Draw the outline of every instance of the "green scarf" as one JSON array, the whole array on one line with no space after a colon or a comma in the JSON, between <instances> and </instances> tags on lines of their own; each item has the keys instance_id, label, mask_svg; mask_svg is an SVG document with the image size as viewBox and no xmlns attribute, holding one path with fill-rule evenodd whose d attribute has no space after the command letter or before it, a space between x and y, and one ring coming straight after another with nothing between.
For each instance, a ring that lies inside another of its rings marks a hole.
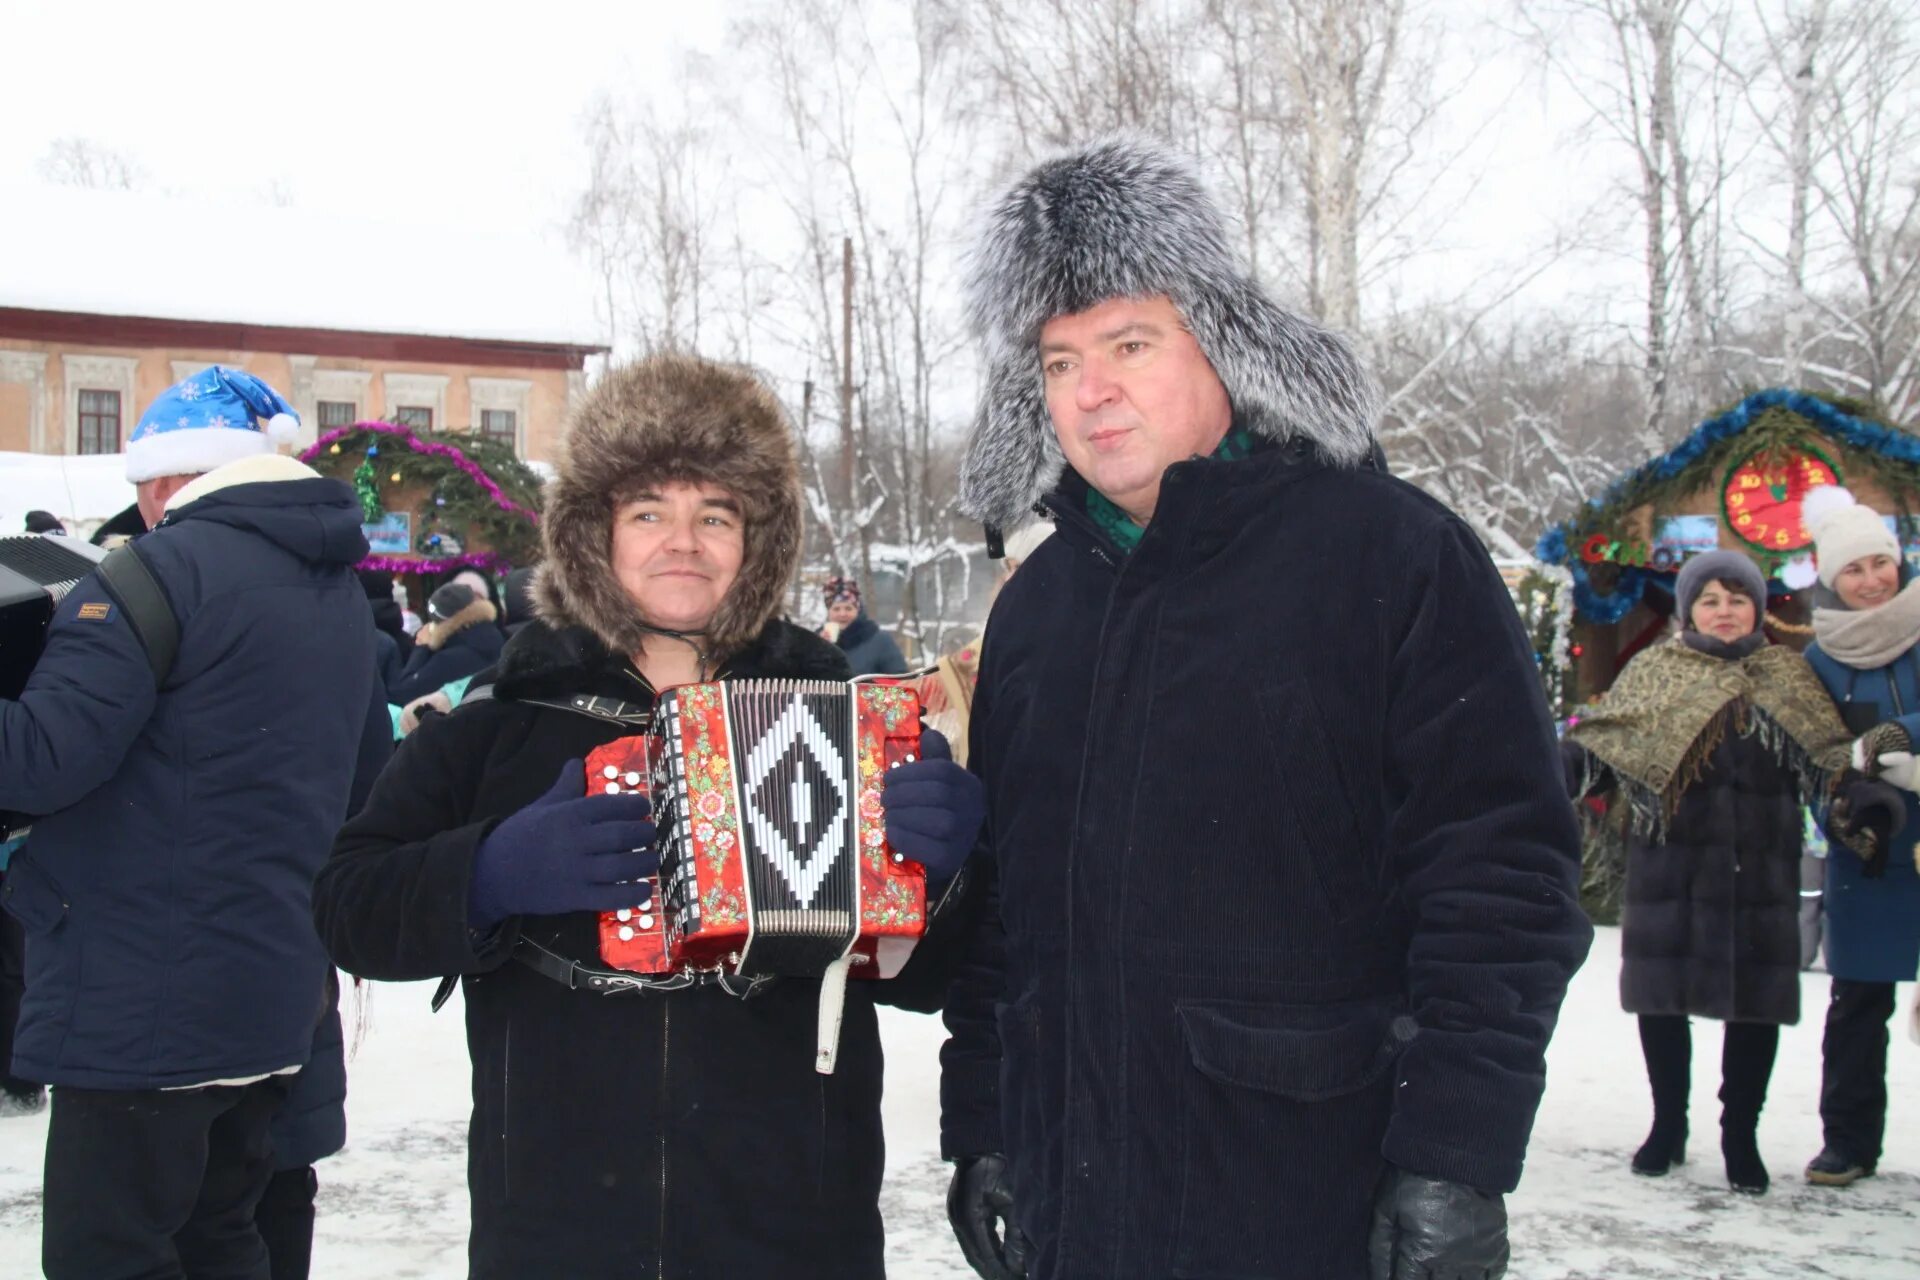
<instances>
[{"instance_id":1,"label":"green scarf","mask_svg":"<svg viewBox=\"0 0 1920 1280\"><path fill-rule=\"evenodd\" d=\"M1727 730L1758 735L1764 746L1798 775L1805 797L1816 798L1847 767L1851 738L1824 686L1801 655L1783 646L1765 646L1743 659L1729 659L1698 652L1676 638L1637 654L1599 704L1584 712L1567 735L1610 768L1633 803L1633 823L1644 831L1658 832L1672 815L1682 794L1699 779Z\"/></svg>"},{"instance_id":2,"label":"green scarf","mask_svg":"<svg viewBox=\"0 0 1920 1280\"><path fill-rule=\"evenodd\" d=\"M1124 555L1129 554L1137 547L1145 531L1145 527L1134 523L1115 503L1090 486L1087 490L1086 507L1088 514ZM1245 428L1234 426L1210 455L1214 460L1233 461L1248 457L1253 451L1256 439Z\"/></svg>"}]
</instances>

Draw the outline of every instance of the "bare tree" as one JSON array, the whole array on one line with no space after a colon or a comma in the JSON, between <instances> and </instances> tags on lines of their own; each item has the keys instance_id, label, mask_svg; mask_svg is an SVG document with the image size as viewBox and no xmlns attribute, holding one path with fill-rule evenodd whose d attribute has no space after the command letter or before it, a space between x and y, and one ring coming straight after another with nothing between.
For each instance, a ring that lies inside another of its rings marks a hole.
<instances>
[{"instance_id":1,"label":"bare tree","mask_svg":"<svg viewBox=\"0 0 1920 1280\"><path fill-rule=\"evenodd\" d=\"M68 136L56 140L48 146L36 166L41 176L57 184L87 188L129 190L145 184L145 174L131 155L86 137Z\"/></svg>"}]
</instances>

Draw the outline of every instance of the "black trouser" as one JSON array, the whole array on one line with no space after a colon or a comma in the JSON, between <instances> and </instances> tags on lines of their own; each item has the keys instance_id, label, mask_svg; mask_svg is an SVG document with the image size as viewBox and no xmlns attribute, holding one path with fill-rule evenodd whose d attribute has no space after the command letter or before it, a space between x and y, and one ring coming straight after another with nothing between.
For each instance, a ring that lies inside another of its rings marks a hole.
<instances>
[{"instance_id":1,"label":"black trouser","mask_svg":"<svg viewBox=\"0 0 1920 1280\"><path fill-rule=\"evenodd\" d=\"M255 1222L265 1244L270 1260L272 1280L309 1280L317 1187L317 1175L312 1164L273 1173L255 1212Z\"/></svg>"},{"instance_id":2,"label":"black trouser","mask_svg":"<svg viewBox=\"0 0 1920 1280\"><path fill-rule=\"evenodd\" d=\"M58 1087L53 1090L44 1179L43 1269L50 1280L269 1280L268 1253L254 1222L254 1211L272 1172L271 1118L286 1096L289 1077L276 1077L246 1085L163 1091L105 1091Z\"/></svg>"},{"instance_id":3,"label":"black trouser","mask_svg":"<svg viewBox=\"0 0 1920 1280\"><path fill-rule=\"evenodd\" d=\"M37 1095L40 1085L13 1076L11 1069L15 1031L24 990L24 928L10 913L0 908L0 1088L17 1095Z\"/></svg>"},{"instance_id":4,"label":"black trouser","mask_svg":"<svg viewBox=\"0 0 1920 1280\"><path fill-rule=\"evenodd\" d=\"M1823 1041L1823 1076L1820 1105L1826 1148L1870 1168L1876 1165L1882 1151L1887 1104L1886 1069L1889 1040L1888 1023L1895 1009L1895 984L1833 979Z\"/></svg>"}]
</instances>

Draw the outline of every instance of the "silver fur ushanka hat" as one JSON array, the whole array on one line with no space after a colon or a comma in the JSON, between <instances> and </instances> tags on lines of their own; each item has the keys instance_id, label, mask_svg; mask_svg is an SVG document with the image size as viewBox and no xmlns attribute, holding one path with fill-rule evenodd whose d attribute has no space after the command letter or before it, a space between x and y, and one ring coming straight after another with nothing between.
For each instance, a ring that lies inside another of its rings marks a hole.
<instances>
[{"instance_id":1,"label":"silver fur ushanka hat","mask_svg":"<svg viewBox=\"0 0 1920 1280\"><path fill-rule=\"evenodd\" d=\"M993 204L971 257L967 283L970 318L984 345L986 386L960 477L960 504L970 515L1003 530L1023 524L1034 504L1056 484L1064 463L1045 403L1037 341L1045 322L1121 297L1169 296L1219 377L1242 426L1277 441L1307 438L1331 464L1353 466L1369 455L1380 402L1376 386L1342 337L1274 303L1241 269L1219 210L1190 166L1159 143L1122 135L1036 165Z\"/></svg>"}]
</instances>

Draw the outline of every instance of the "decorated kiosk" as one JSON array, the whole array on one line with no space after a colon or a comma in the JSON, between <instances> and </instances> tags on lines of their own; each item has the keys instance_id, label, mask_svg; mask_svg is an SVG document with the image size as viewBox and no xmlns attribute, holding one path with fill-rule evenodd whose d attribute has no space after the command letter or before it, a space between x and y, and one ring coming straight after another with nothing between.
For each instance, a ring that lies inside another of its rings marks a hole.
<instances>
[{"instance_id":1,"label":"decorated kiosk","mask_svg":"<svg viewBox=\"0 0 1920 1280\"><path fill-rule=\"evenodd\" d=\"M1863 503L1887 516L1910 564L1920 566L1920 438L1880 420L1861 404L1782 389L1760 391L1700 424L1674 450L1641 464L1567 521L1548 529L1535 548L1542 567L1518 592L1522 612L1533 634L1549 692L1563 712L1603 692L1632 656L1665 634L1674 610L1674 576L1686 557L1715 548L1740 549L1756 559L1768 581L1767 626L1774 639L1802 647L1810 638L1812 542L1800 506L1810 489L1842 483Z\"/></svg>"},{"instance_id":2,"label":"decorated kiosk","mask_svg":"<svg viewBox=\"0 0 1920 1280\"><path fill-rule=\"evenodd\" d=\"M458 570L473 568L495 578L537 557L541 478L505 446L476 437L426 432L374 420L325 432L299 456L318 471L350 481L359 498L371 552L360 568L389 572L406 587L418 608L436 585Z\"/></svg>"}]
</instances>

